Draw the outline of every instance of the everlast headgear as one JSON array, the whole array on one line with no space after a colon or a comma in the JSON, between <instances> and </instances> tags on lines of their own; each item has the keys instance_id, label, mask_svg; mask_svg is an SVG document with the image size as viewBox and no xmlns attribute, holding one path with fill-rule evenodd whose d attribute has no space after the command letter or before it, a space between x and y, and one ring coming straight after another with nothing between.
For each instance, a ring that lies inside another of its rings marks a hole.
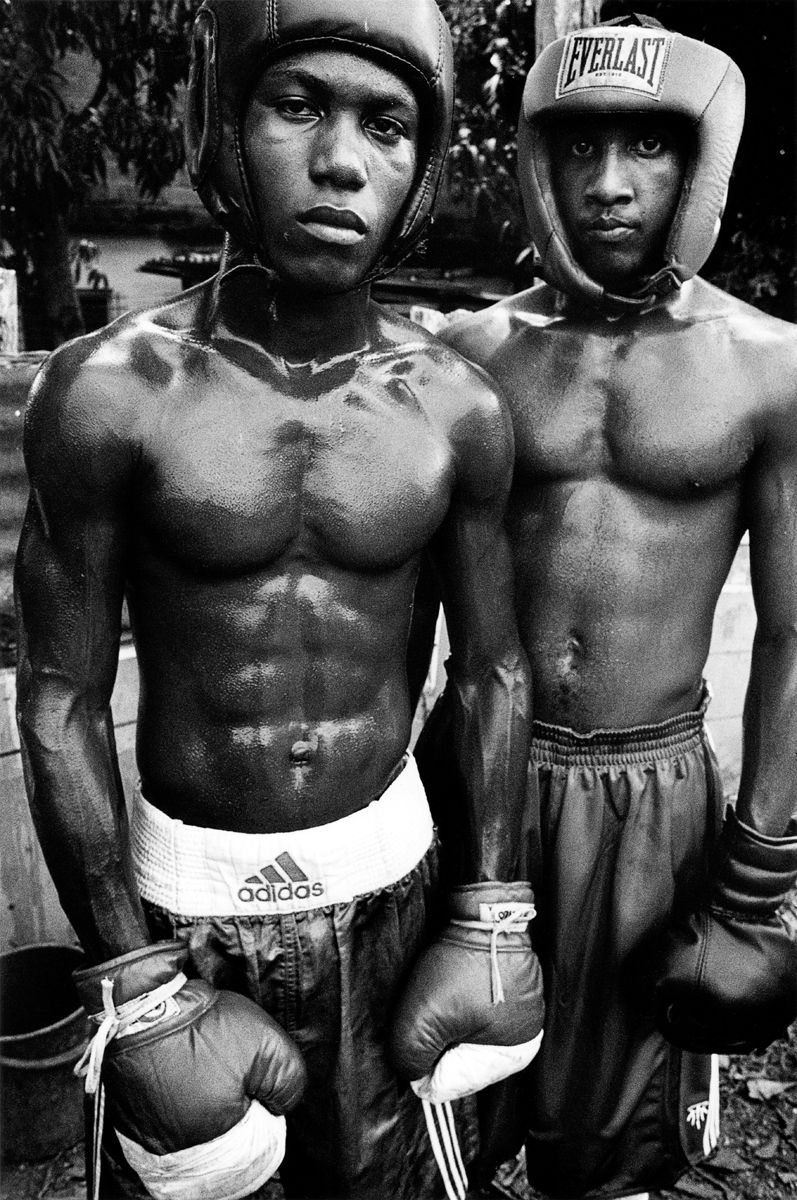
<instances>
[{"instance_id":1,"label":"everlast headgear","mask_svg":"<svg viewBox=\"0 0 797 1200\"><path fill-rule=\"evenodd\" d=\"M241 246L261 250L242 142L243 118L252 89L269 62L286 53L304 49L343 49L363 54L407 80L418 98L421 115L416 177L390 243L384 249L377 266L382 271L396 266L416 244L429 220L450 135L453 98L453 66L450 34L434 0L238 0L204 0L194 24L185 126L187 166L192 183L206 207Z\"/></svg>"},{"instance_id":2,"label":"everlast headgear","mask_svg":"<svg viewBox=\"0 0 797 1200\"><path fill-rule=\"evenodd\" d=\"M545 48L530 71L523 95L518 138L521 189L531 234L540 258L539 271L557 289L616 312L644 307L680 286L701 268L716 241L744 116L744 80L737 66L726 54L707 44L667 30L648 18L632 16L569 34ZM684 118L693 132L693 143L677 208L668 234L662 268L645 281L634 296L613 296L583 270L571 253L553 187L546 125L559 117L618 113L672 114Z\"/></svg>"}]
</instances>

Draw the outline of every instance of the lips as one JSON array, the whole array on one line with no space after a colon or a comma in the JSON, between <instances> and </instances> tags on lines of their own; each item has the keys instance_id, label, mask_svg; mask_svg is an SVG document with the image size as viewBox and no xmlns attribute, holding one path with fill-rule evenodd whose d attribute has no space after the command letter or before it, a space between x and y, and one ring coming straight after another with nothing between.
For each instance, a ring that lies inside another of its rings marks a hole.
<instances>
[{"instance_id":1,"label":"lips","mask_svg":"<svg viewBox=\"0 0 797 1200\"><path fill-rule=\"evenodd\" d=\"M337 245L352 245L360 241L367 234L367 225L361 216L354 210L343 207L339 208L331 205L318 205L298 215L296 219L309 234L318 240Z\"/></svg>"},{"instance_id":2,"label":"lips","mask_svg":"<svg viewBox=\"0 0 797 1200\"><path fill-rule=\"evenodd\" d=\"M584 231L587 237L597 241L606 242L617 242L622 241L636 233L637 228L636 224L613 216L602 216L594 219L586 225Z\"/></svg>"}]
</instances>

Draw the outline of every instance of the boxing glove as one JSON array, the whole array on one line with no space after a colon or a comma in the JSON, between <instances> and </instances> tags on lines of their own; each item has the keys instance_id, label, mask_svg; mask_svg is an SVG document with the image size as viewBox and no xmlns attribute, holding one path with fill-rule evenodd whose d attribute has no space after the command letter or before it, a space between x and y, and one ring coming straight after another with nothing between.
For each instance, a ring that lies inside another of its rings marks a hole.
<instances>
[{"instance_id":1,"label":"boxing glove","mask_svg":"<svg viewBox=\"0 0 797 1200\"><path fill-rule=\"evenodd\" d=\"M125 1156L155 1200L192 1200L207 1195L217 1200L233 1200L251 1193L275 1173L284 1152L285 1134L284 1114L300 1100L307 1079L301 1053L283 1030L255 1002L235 993L215 989L202 980L187 980L181 971L187 957L187 949L177 941L156 943L74 974L79 1000L100 1028L82 1066L92 1091L101 1075L105 1090L105 1114L115 1127Z\"/></svg>"},{"instance_id":2,"label":"boxing glove","mask_svg":"<svg viewBox=\"0 0 797 1200\"><path fill-rule=\"evenodd\" d=\"M658 1023L666 1038L681 1048L701 1053L747 1053L763 1049L783 1034L797 1015L797 923L793 890L797 874L797 837L771 838L745 825L729 809L717 847L707 903L670 932L656 987Z\"/></svg>"},{"instance_id":3,"label":"boxing glove","mask_svg":"<svg viewBox=\"0 0 797 1200\"><path fill-rule=\"evenodd\" d=\"M414 967L392 1018L391 1053L397 1068L421 1098L438 1105L475 1092L524 1068L533 1059L542 1038L544 1007L541 968L532 948L528 926L535 913L532 891L529 884L488 882L454 888L449 897L450 920L439 938L424 952Z\"/></svg>"}]
</instances>

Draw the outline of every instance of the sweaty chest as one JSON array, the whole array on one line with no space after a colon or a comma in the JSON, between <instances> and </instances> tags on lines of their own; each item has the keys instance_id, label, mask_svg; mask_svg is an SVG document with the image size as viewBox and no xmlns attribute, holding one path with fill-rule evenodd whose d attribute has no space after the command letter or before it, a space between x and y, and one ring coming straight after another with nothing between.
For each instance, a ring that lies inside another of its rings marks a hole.
<instances>
[{"instance_id":1,"label":"sweaty chest","mask_svg":"<svg viewBox=\"0 0 797 1200\"><path fill-rule=\"evenodd\" d=\"M601 477L674 500L716 492L737 479L751 453L752 442L747 413L749 394L729 373L720 348L690 330L674 336L642 337L625 334L586 336L540 330L528 337L523 378L509 360L505 360L503 383L512 407L519 480L528 483Z\"/></svg>"},{"instance_id":2,"label":"sweaty chest","mask_svg":"<svg viewBox=\"0 0 797 1200\"><path fill-rule=\"evenodd\" d=\"M218 570L257 569L292 551L319 556L354 570L385 569L404 562L427 543L447 508L451 484L451 465L445 443L434 433L409 388L397 388L380 380L353 380L328 392L316 388L310 399L236 375L191 390L164 409L144 448L140 502L144 523L165 554Z\"/></svg>"}]
</instances>

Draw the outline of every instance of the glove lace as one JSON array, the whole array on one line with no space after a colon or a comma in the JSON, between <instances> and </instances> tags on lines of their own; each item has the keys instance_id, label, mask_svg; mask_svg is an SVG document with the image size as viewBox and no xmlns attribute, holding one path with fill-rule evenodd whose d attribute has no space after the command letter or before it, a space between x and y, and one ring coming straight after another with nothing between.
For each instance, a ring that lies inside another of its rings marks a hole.
<instances>
[{"instance_id":1,"label":"glove lace","mask_svg":"<svg viewBox=\"0 0 797 1200\"><path fill-rule=\"evenodd\" d=\"M490 931L491 988L491 1001L495 1005L505 1002L505 994L500 974L498 958L498 936L503 933L524 933L529 921L519 922L516 913L512 912L492 922L473 920L455 919L451 920L452 925L464 928Z\"/></svg>"},{"instance_id":2,"label":"glove lace","mask_svg":"<svg viewBox=\"0 0 797 1200\"><path fill-rule=\"evenodd\" d=\"M92 1179L91 1192L92 1200L98 1200L100 1180L102 1135L104 1123L105 1095L101 1082L101 1072L107 1045L114 1039L136 1032L145 1017L155 1018L146 1023L151 1025L171 1014L167 1002L187 983L187 977L180 971L172 980L117 1007L113 1001L113 980L107 977L101 980L103 1011L99 1014L93 1014L91 1018L99 1027L74 1068L74 1075L85 1078L85 1093L93 1099L93 1115L91 1145Z\"/></svg>"}]
</instances>

